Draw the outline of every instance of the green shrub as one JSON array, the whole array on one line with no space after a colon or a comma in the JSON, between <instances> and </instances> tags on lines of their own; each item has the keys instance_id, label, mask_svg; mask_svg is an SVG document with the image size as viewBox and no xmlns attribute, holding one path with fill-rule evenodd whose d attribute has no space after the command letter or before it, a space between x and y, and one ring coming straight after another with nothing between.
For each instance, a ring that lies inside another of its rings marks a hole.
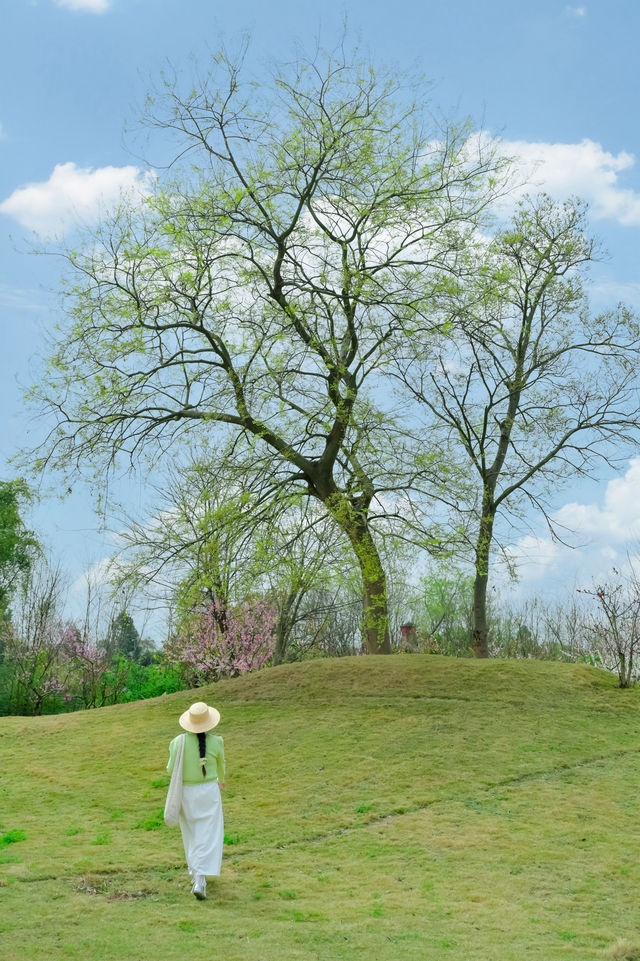
<instances>
[{"instance_id":1,"label":"green shrub","mask_svg":"<svg viewBox=\"0 0 640 961\"><path fill-rule=\"evenodd\" d=\"M3 847L9 844L25 840L27 836L25 832L21 830L15 830L15 829L7 832L0 836L0 847Z\"/></svg>"},{"instance_id":2,"label":"green shrub","mask_svg":"<svg viewBox=\"0 0 640 961\"><path fill-rule=\"evenodd\" d=\"M118 699L119 702L130 702L159 696L165 693L169 694L183 689L185 685L181 672L177 667L160 660L148 665L143 665L119 656L114 665L114 673L125 671L123 689Z\"/></svg>"}]
</instances>

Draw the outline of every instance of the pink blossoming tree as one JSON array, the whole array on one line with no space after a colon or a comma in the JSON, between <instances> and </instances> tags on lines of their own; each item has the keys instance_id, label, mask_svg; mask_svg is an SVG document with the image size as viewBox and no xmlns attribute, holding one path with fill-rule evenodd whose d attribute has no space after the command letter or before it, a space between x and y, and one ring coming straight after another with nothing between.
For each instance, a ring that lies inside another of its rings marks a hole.
<instances>
[{"instance_id":1,"label":"pink blossoming tree","mask_svg":"<svg viewBox=\"0 0 640 961\"><path fill-rule=\"evenodd\" d=\"M9 631L5 639L4 655L11 663L14 670L11 700L15 713L39 715L48 711L59 701L84 709L97 707L116 702L122 692L125 672L113 668L109 656L91 639L83 635L73 623L54 618L39 625L37 632L25 635Z\"/></svg>"},{"instance_id":2,"label":"pink blossoming tree","mask_svg":"<svg viewBox=\"0 0 640 961\"><path fill-rule=\"evenodd\" d=\"M192 687L227 677L232 677L258 669L266 665L273 655L277 612L271 604L263 599L251 603L247 603L222 609L219 602L211 602L200 610L194 612L183 627L167 644L165 648L169 660L181 666L187 681Z\"/></svg>"}]
</instances>

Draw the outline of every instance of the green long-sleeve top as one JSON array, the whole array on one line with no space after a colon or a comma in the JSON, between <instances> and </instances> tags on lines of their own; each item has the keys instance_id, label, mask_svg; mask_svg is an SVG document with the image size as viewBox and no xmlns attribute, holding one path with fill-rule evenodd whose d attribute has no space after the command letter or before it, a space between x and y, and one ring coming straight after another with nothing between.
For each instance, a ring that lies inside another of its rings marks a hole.
<instances>
[{"instance_id":1,"label":"green long-sleeve top","mask_svg":"<svg viewBox=\"0 0 640 961\"><path fill-rule=\"evenodd\" d=\"M224 745L222 736L207 733L206 740L206 778L202 773L199 749L199 742L197 734L191 733L186 733L183 760L183 784L199 784L212 781L224 781L225 771ZM182 735L179 735L170 742L167 769L169 773L173 771L179 740Z\"/></svg>"}]
</instances>

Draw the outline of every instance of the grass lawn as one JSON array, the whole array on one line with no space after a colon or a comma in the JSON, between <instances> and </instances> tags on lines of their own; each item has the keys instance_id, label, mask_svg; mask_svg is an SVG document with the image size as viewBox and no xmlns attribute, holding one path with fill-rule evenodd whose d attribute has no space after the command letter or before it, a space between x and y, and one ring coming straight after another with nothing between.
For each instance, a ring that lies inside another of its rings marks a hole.
<instances>
[{"instance_id":1,"label":"grass lawn","mask_svg":"<svg viewBox=\"0 0 640 961\"><path fill-rule=\"evenodd\" d=\"M41 961L76 957L86 961L210 961L338 961L538 961L640 960L640 690L619 691L612 677L589 667L527 661L469 661L417 655L315 661L275 668L203 689L88 712L41 718L0 718L0 941L3 961ZM178 731L178 715L199 698L221 710L229 774L224 795L226 843L222 877L208 882L208 900L199 903L190 895L179 831L162 823L168 742Z\"/></svg>"}]
</instances>

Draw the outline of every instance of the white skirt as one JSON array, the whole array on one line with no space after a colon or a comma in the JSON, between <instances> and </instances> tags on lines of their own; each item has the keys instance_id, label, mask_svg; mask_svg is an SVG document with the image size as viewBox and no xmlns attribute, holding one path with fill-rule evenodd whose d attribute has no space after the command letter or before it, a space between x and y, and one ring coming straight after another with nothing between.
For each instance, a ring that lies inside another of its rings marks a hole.
<instances>
[{"instance_id":1,"label":"white skirt","mask_svg":"<svg viewBox=\"0 0 640 961\"><path fill-rule=\"evenodd\" d=\"M220 790L217 782L206 782L196 785L183 785L182 804L179 821L189 873L195 875L215 876L220 875L224 834L223 814Z\"/></svg>"}]
</instances>

